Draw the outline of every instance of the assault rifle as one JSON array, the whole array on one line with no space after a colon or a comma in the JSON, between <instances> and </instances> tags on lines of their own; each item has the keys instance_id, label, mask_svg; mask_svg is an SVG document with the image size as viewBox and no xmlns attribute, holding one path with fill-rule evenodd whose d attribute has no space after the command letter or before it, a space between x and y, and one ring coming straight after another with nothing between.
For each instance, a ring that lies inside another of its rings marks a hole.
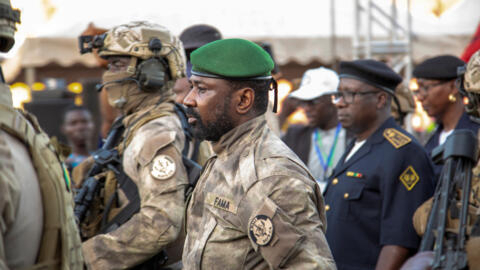
<instances>
[{"instance_id":1,"label":"assault rifle","mask_svg":"<svg viewBox=\"0 0 480 270\"><path fill-rule=\"evenodd\" d=\"M472 168L477 159L478 153L477 139L474 133L469 130L457 130L451 134L443 145L439 146L433 150L432 154L434 162L438 164L444 164L435 192L431 210L428 218L427 227L420 246L420 251L434 250L434 261L431 269L468 269L467 258L465 247L466 241L468 237L467 232L468 211L471 188ZM446 228L448 218L449 214L451 219L459 219L459 224L458 230L454 231Z\"/></svg>"},{"instance_id":2,"label":"assault rifle","mask_svg":"<svg viewBox=\"0 0 480 270\"><path fill-rule=\"evenodd\" d=\"M92 154L94 160L94 164L87 174L82 186L78 191L74 199L75 204L74 211L77 223L80 224L84 219L93 199L100 188L100 182L94 177L106 169L114 171L118 175L118 171L116 167L120 162L117 151L113 149L117 144L122 135L124 128L122 122L122 118L118 118L114 123L103 146L98 150Z\"/></svg>"}]
</instances>

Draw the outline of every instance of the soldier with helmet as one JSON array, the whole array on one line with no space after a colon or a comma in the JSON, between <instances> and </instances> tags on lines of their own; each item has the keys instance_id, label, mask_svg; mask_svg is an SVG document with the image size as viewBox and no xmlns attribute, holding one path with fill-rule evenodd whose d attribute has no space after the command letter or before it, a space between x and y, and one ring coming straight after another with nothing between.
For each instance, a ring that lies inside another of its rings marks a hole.
<instances>
[{"instance_id":1,"label":"soldier with helmet","mask_svg":"<svg viewBox=\"0 0 480 270\"><path fill-rule=\"evenodd\" d=\"M185 76L185 55L181 42L163 26L143 21L116 26L108 31L104 35L88 38L84 48L98 48L99 55L108 61L108 67L103 76L103 83L99 88L107 92L109 103L121 111L123 117L112 125L113 130L119 125L125 127L115 148L118 156L119 167L110 166L95 178L104 183L86 218L81 224L83 238L89 238L82 245L87 266L92 269L158 269L180 260L181 252L183 246L182 225L185 208L185 193L189 182L182 156L186 140L181 121L175 110L173 87L175 80ZM88 161L78 166L74 172L76 183L87 167Z\"/></svg>"},{"instance_id":2,"label":"soldier with helmet","mask_svg":"<svg viewBox=\"0 0 480 270\"><path fill-rule=\"evenodd\" d=\"M43 132L34 116L13 108L11 92L7 84L3 80L2 73L0 87L0 265L0 269L83 269L83 259L81 251L81 243L73 213L73 203L69 178L61 159L56 151L55 143ZM0 0L0 52L8 52L14 43L15 24L20 22L20 11L11 8L10 0Z\"/></svg>"}]
</instances>

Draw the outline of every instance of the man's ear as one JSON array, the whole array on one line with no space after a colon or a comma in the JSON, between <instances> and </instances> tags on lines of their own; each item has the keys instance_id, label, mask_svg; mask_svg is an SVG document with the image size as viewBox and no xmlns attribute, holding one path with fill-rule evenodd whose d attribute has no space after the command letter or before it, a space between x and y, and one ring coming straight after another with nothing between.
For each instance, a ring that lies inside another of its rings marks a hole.
<instances>
[{"instance_id":1,"label":"man's ear","mask_svg":"<svg viewBox=\"0 0 480 270\"><path fill-rule=\"evenodd\" d=\"M389 100L387 96L389 94L387 94L383 92L381 92L377 97L377 108L380 109L384 108L387 104L387 103Z\"/></svg>"},{"instance_id":2,"label":"man's ear","mask_svg":"<svg viewBox=\"0 0 480 270\"><path fill-rule=\"evenodd\" d=\"M248 88L243 88L236 91L234 101L235 99L235 104L234 102L236 112L241 115L246 114L250 111L254 104L255 92L253 89L246 87Z\"/></svg>"}]
</instances>

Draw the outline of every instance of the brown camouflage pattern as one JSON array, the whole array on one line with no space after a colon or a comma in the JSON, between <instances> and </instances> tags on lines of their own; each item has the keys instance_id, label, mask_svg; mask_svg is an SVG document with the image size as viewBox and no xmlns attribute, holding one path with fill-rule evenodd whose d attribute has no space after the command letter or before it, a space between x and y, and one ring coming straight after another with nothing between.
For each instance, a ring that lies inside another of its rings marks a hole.
<instances>
[{"instance_id":1,"label":"brown camouflage pattern","mask_svg":"<svg viewBox=\"0 0 480 270\"><path fill-rule=\"evenodd\" d=\"M467 68L464 77L464 85L465 89L469 92L478 93L480 93L480 50L478 51L472 55L467 65Z\"/></svg>"},{"instance_id":2,"label":"brown camouflage pattern","mask_svg":"<svg viewBox=\"0 0 480 270\"><path fill-rule=\"evenodd\" d=\"M123 156L123 166L126 173L137 185L141 199L141 210L127 222L114 231L106 234L100 234L83 243L83 248L86 262L90 269L125 269L137 265L158 253L167 246L183 246L183 239L178 237L181 231L185 209L184 204L184 192L188 181L185 169L182 162L181 150L184 145L184 137L182 128L179 120L173 111L173 103L169 102L160 105L162 109L171 114L150 121L138 129L133 136L131 142L125 149ZM176 172L169 178L160 180L153 177L151 173L153 159L160 155L166 155L175 161ZM128 121L134 121L136 116L140 116L151 107L129 116ZM168 257L180 259L180 254L171 254L167 248ZM123 207L127 204L126 197L119 195Z\"/></svg>"},{"instance_id":3,"label":"brown camouflage pattern","mask_svg":"<svg viewBox=\"0 0 480 270\"><path fill-rule=\"evenodd\" d=\"M326 224L323 198L315 181L298 157L266 126L265 116L260 116L228 132L216 143L212 145L216 155L209 159L188 205L186 221L187 233L183 256L184 269L275 269L279 268L302 269L337 269L324 235ZM266 232L266 237L256 241L250 237L251 224L255 217L264 215L268 217L268 224L273 223L273 233Z\"/></svg>"},{"instance_id":4,"label":"brown camouflage pattern","mask_svg":"<svg viewBox=\"0 0 480 270\"><path fill-rule=\"evenodd\" d=\"M186 58L183 46L179 38L172 34L168 29L163 26L145 21L136 21L117 26L107 31L103 47L99 49L99 55L104 58L113 55L127 55L136 57L144 60L153 57L163 57L168 61L172 79L175 80L186 76ZM162 47L158 55L148 49L148 44L152 38L156 38L161 41Z\"/></svg>"}]
</instances>

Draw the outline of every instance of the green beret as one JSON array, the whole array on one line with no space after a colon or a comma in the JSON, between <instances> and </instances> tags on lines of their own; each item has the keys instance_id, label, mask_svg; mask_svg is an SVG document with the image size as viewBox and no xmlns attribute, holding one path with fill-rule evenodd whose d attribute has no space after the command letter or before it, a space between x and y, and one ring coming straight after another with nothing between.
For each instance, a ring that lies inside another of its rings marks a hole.
<instances>
[{"instance_id":1,"label":"green beret","mask_svg":"<svg viewBox=\"0 0 480 270\"><path fill-rule=\"evenodd\" d=\"M270 55L258 45L250 41L242 39L224 39L211 42L193 51L191 55L192 71L192 75L217 78L238 79L271 79L271 71L274 69L274 63Z\"/></svg>"}]
</instances>

